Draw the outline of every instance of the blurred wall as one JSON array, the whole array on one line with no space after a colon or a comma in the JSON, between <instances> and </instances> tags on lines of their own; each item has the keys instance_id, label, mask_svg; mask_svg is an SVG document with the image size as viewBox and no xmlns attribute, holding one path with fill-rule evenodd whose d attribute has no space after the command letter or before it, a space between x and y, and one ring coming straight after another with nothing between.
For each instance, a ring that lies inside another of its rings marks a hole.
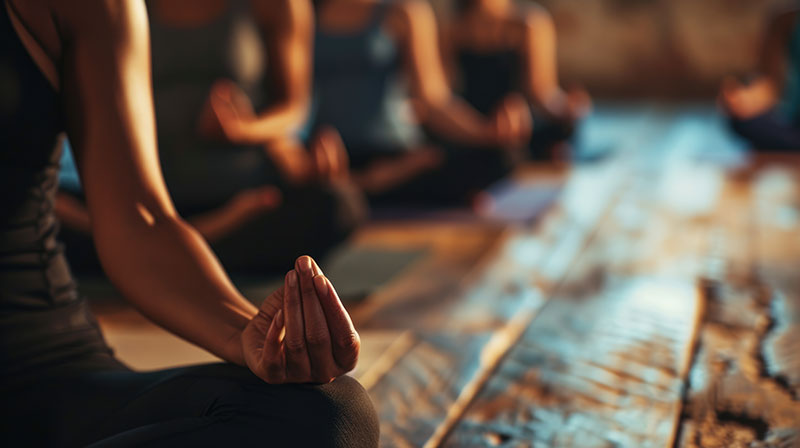
<instances>
[{"instance_id":1,"label":"blurred wall","mask_svg":"<svg viewBox=\"0 0 800 448\"><path fill-rule=\"evenodd\" d=\"M587 86L594 95L617 97L708 97L714 95L720 78L727 74L742 74L751 70L755 63L765 22L777 6L786 4L786 0L538 0L553 14L559 34L559 55L562 78L565 82L577 82Z\"/></svg>"}]
</instances>

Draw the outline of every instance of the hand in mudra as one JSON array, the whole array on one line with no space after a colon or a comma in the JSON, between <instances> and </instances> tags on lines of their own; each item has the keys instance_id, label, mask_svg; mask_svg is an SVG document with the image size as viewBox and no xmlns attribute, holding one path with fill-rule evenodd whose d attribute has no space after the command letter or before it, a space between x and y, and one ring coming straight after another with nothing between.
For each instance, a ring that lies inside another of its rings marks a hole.
<instances>
[{"instance_id":1,"label":"hand in mudra","mask_svg":"<svg viewBox=\"0 0 800 448\"><path fill-rule=\"evenodd\" d=\"M211 90L198 118L198 132L204 137L215 140L220 140L236 144L262 143L252 131L251 123L255 120L256 116L252 103L244 91L235 82L228 80L219 80L212 85Z\"/></svg>"},{"instance_id":2,"label":"hand in mudra","mask_svg":"<svg viewBox=\"0 0 800 448\"><path fill-rule=\"evenodd\" d=\"M304 256L297 259L294 269L286 275L284 286L269 296L261 306L259 312L251 321L242 334L243 353L247 366L258 376L269 383L327 383L353 369L356 364L360 348L360 339L348 315L332 285L310 257Z\"/></svg>"},{"instance_id":3,"label":"hand in mudra","mask_svg":"<svg viewBox=\"0 0 800 448\"><path fill-rule=\"evenodd\" d=\"M527 101L520 94L511 94L504 98L500 104L496 109L492 117L494 139L501 145L510 149L518 149L525 146L530 138L533 127L533 122Z\"/></svg>"},{"instance_id":4,"label":"hand in mudra","mask_svg":"<svg viewBox=\"0 0 800 448\"><path fill-rule=\"evenodd\" d=\"M774 107L778 100L778 96L773 83L769 80L765 78L758 78L747 84L742 83L732 77L728 77L723 80L720 92L719 99L722 106L729 114L738 119L749 119L762 114Z\"/></svg>"}]
</instances>

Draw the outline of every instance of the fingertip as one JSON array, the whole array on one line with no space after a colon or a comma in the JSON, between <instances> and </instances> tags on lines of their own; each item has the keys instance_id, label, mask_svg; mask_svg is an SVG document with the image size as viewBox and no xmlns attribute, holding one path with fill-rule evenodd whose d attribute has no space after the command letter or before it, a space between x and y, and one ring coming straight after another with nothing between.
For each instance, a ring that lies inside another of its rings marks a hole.
<instances>
[{"instance_id":1,"label":"fingertip","mask_svg":"<svg viewBox=\"0 0 800 448\"><path fill-rule=\"evenodd\" d=\"M295 265L295 269L298 273L307 274L312 274L312 268L311 257L307 255L304 255L297 258Z\"/></svg>"},{"instance_id":2,"label":"fingertip","mask_svg":"<svg viewBox=\"0 0 800 448\"><path fill-rule=\"evenodd\" d=\"M289 271L286 275L285 280L288 285L292 287L296 287L298 283L298 277L297 273L294 269Z\"/></svg>"}]
</instances>

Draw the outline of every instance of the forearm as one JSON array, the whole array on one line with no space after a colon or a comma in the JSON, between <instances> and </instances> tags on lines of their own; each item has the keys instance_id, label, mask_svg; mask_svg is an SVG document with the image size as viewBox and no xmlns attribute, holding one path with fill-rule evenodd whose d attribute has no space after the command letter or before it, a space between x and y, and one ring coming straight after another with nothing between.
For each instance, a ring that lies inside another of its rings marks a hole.
<instances>
[{"instance_id":1,"label":"forearm","mask_svg":"<svg viewBox=\"0 0 800 448\"><path fill-rule=\"evenodd\" d=\"M145 219L132 219L126 224L96 226L95 238L99 255L108 276L130 302L144 314L158 324L228 361L242 365L243 359L239 337L241 331L256 313L256 308L239 294L226 275L203 239L193 228L178 218L168 217L157 217L149 221Z\"/></svg>"},{"instance_id":2,"label":"forearm","mask_svg":"<svg viewBox=\"0 0 800 448\"><path fill-rule=\"evenodd\" d=\"M67 194L62 193L58 193L56 197L55 206L55 213L62 224L75 230L78 230L87 234L91 233L91 223L89 214L84 205L79 201Z\"/></svg>"},{"instance_id":3,"label":"forearm","mask_svg":"<svg viewBox=\"0 0 800 448\"><path fill-rule=\"evenodd\" d=\"M253 144L261 144L296 133L302 126L307 113L306 108L293 104L280 104L269 107L256 116L246 121L246 137L248 141L240 143Z\"/></svg>"},{"instance_id":4,"label":"forearm","mask_svg":"<svg viewBox=\"0 0 800 448\"><path fill-rule=\"evenodd\" d=\"M222 237L231 233L250 219L254 213L248 210L240 210L230 204L226 204L219 208L188 219L193 228L198 232L209 242L214 242Z\"/></svg>"},{"instance_id":5,"label":"forearm","mask_svg":"<svg viewBox=\"0 0 800 448\"><path fill-rule=\"evenodd\" d=\"M449 100L445 100L424 104L422 114L423 122L436 132L457 142L477 146L486 146L496 143L493 137L493 127L488 119L476 111L462 99L452 96Z\"/></svg>"},{"instance_id":6,"label":"forearm","mask_svg":"<svg viewBox=\"0 0 800 448\"><path fill-rule=\"evenodd\" d=\"M532 94L532 102L547 118L558 121L566 121L570 119L570 115L567 94L559 87L556 85L546 89L540 89Z\"/></svg>"}]
</instances>

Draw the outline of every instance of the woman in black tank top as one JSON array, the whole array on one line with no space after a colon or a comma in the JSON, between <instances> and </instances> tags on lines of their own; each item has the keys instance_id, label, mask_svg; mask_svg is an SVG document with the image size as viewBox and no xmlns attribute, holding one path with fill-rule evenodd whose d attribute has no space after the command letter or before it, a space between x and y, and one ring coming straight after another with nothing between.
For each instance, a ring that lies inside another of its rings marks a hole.
<instances>
[{"instance_id":1,"label":"woman in black tank top","mask_svg":"<svg viewBox=\"0 0 800 448\"><path fill-rule=\"evenodd\" d=\"M142 446L198 446L240 444L327 446L376 446L377 420L365 391L354 380L341 375L355 366L360 339L333 288L310 257L300 257L283 285L257 310L234 289L201 237L176 214L160 177L154 133L148 54L147 17L142 3L83 0L76 2L4 0L0 12L0 185L4 192L0 200L0 438L7 446ZM159 324L224 359L225 363L146 373L132 372L112 356L83 300L76 291L58 242L53 207L61 133L65 130L74 146L90 211L95 240L107 275L134 305ZM308 345L306 334L319 336Z\"/></svg>"},{"instance_id":2,"label":"woman in black tank top","mask_svg":"<svg viewBox=\"0 0 800 448\"><path fill-rule=\"evenodd\" d=\"M511 0L455 0L452 19L443 24L443 51L452 76L459 86L458 91L467 102L484 114L502 104L510 95L522 95L528 100L536 126L528 143L533 158L549 157L551 147L569 140L577 123L590 109L590 98L584 90L575 89L565 93L558 84L555 25L549 14L543 7L529 1L523 5Z\"/></svg>"}]
</instances>

